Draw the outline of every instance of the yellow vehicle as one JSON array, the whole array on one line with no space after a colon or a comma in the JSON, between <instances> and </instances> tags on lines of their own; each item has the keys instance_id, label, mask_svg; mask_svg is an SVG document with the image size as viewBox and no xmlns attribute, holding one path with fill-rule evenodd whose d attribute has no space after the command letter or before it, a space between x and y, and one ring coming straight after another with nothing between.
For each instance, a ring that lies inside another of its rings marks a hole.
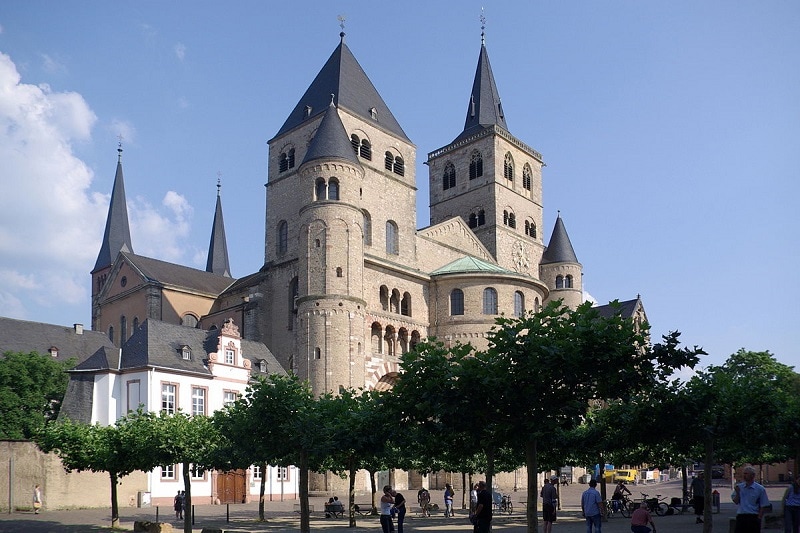
<instances>
[{"instance_id":1,"label":"yellow vehicle","mask_svg":"<svg viewBox=\"0 0 800 533\"><path fill-rule=\"evenodd\" d=\"M625 469L616 470L612 480L615 482L623 481L621 482L635 484L638 479L638 474L637 470Z\"/></svg>"}]
</instances>

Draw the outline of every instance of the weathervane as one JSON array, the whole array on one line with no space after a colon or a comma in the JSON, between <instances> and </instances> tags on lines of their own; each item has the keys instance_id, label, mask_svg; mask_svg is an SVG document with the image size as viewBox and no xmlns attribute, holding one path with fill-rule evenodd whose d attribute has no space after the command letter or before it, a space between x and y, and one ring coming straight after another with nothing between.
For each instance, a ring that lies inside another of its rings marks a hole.
<instances>
[{"instance_id":1,"label":"weathervane","mask_svg":"<svg viewBox=\"0 0 800 533\"><path fill-rule=\"evenodd\" d=\"M340 27L342 31L343 33L345 28L345 23L346 17L343 15L339 15L338 17L337 15L337 21L338 19L340 23Z\"/></svg>"},{"instance_id":2,"label":"weathervane","mask_svg":"<svg viewBox=\"0 0 800 533\"><path fill-rule=\"evenodd\" d=\"M217 182L217 188L218 196L220 196L221 182L221 178L222 174L221 171L218 171L217 174L218 179Z\"/></svg>"},{"instance_id":3,"label":"weathervane","mask_svg":"<svg viewBox=\"0 0 800 533\"><path fill-rule=\"evenodd\" d=\"M122 134L121 133L117 136L118 140L118 160L121 161L121 155L123 150L122 147L122 142L124 138Z\"/></svg>"}]
</instances>

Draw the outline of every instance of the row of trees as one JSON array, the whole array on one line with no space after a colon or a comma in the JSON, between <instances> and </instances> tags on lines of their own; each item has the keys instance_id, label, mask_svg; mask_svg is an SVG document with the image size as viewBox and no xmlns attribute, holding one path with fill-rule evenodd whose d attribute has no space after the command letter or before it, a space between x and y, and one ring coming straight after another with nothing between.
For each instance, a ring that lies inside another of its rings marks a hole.
<instances>
[{"instance_id":1,"label":"row of trees","mask_svg":"<svg viewBox=\"0 0 800 533\"><path fill-rule=\"evenodd\" d=\"M37 439L43 450L58 452L67 468L109 472L112 489L112 519L118 519L115 489L118 478L136 470L150 470L160 465L182 463L188 505L191 509L190 467L227 470L265 464L296 465L300 470L301 532L308 532L308 472L332 471L349 477L350 526L355 526L354 482L357 469L370 472L375 506L375 472L393 467L426 472L444 470L471 474L484 473L490 486L494 472L528 467L528 502L538 501L536 473L566 464L625 463L681 464L705 455L708 467L715 462L771 462L797 455L800 438L798 423L798 375L766 353L738 352L722 367L710 367L686 382L671 378L676 369L696 367L702 349L680 347L678 332L665 336L659 344L649 344L647 325L639 327L618 315L603 318L587 304L573 311L555 303L521 318L501 318L489 336L489 348L479 351L467 344L450 347L431 339L402 356L400 377L392 391L345 390L317 397L298 378L273 375L255 382L244 397L210 417L135 412L109 427L65 423L48 425ZM537 508L527 507L528 531L537 531ZM741 427L746 420L769 421L756 432ZM191 514L186 513L185 531L191 531ZM263 481L259 512L264 518Z\"/></svg>"}]
</instances>

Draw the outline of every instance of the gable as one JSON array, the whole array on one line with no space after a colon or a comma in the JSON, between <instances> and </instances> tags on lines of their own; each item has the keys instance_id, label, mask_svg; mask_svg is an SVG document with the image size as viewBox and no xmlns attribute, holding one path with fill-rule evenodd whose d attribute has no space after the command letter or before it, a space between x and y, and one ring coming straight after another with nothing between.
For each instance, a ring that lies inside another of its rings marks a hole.
<instances>
[{"instance_id":1,"label":"gable","mask_svg":"<svg viewBox=\"0 0 800 533\"><path fill-rule=\"evenodd\" d=\"M470 255L491 263L496 262L488 250L478 239L462 218L457 216L434 225L417 231L418 241L418 253L421 269L428 272L433 271L466 255Z\"/></svg>"}]
</instances>

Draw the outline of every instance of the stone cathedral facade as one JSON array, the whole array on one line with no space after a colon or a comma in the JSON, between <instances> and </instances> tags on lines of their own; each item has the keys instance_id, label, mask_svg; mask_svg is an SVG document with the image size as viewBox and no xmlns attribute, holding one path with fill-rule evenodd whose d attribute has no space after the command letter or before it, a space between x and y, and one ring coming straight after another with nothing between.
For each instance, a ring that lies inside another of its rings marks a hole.
<instances>
[{"instance_id":1,"label":"stone cathedral facade","mask_svg":"<svg viewBox=\"0 0 800 533\"><path fill-rule=\"evenodd\" d=\"M469 342L481 347L498 314L517 315L557 298L574 307L582 301L581 268L560 216L546 241L543 232L543 156L509 131L485 44L481 42L473 85L465 88L466 117L463 129L454 124L452 140L427 153L428 176L416 176L417 150L350 50L342 33L337 46L269 143L265 236L253 234L253 242L265 242L264 264L259 271L239 278L231 278L220 199L218 195L206 271L134 255L128 228L121 159L118 166L103 246L93 272L93 329L105 331L121 346L146 318L210 330L231 319L241 328L242 337L264 343L285 369L309 380L315 392L336 391L341 387L389 387L396 377L399 356L430 335L448 343ZM431 221L420 229L416 214L417 182L423 178L429 180ZM253 191L262 185L253 179Z\"/></svg>"}]
</instances>

